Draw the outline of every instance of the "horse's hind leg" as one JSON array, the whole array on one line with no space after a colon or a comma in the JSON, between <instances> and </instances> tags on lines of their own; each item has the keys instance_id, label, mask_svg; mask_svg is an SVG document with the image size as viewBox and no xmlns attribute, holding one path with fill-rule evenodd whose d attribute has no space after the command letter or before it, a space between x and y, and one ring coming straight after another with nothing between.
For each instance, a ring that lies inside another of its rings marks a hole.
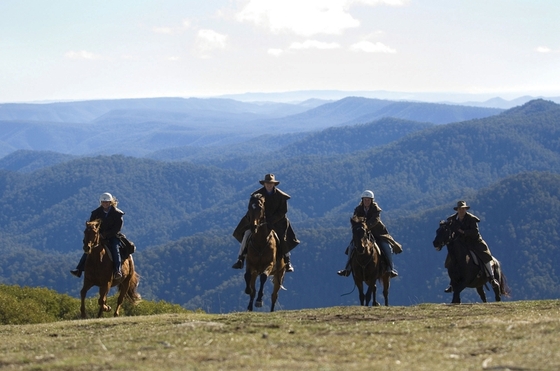
<instances>
[{"instance_id":1,"label":"horse's hind leg","mask_svg":"<svg viewBox=\"0 0 560 371\"><path fill-rule=\"evenodd\" d=\"M260 287L258 292L257 297L255 304L255 306L259 308L263 306L264 286L268 277L267 276L267 275L263 273L259 275L260 281Z\"/></svg>"}]
</instances>

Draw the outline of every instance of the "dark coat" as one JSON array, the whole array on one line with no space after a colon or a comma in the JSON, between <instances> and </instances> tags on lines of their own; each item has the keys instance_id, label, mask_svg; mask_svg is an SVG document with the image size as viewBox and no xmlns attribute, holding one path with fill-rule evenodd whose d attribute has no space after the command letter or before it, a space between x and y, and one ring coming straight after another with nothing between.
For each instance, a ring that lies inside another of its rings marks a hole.
<instances>
[{"instance_id":1,"label":"dark coat","mask_svg":"<svg viewBox=\"0 0 560 371\"><path fill-rule=\"evenodd\" d=\"M287 253L299 244L291 225L286 215L288 210L287 201L291 198L288 194L275 187L272 193L269 195L264 186L251 194L261 194L265 199L265 217L266 221L277 234L283 247L283 254ZM241 242L244 234L250 227L248 213L248 211L238 224L233 233L234 238Z\"/></svg>"},{"instance_id":2,"label":"dark coat","mask_svg":"<svg viewBox=\"0 0 560 371\"><path fill-rule=\"evenodd\" d=\"M446 219L451 223L451 227L455 234L457 239L470 249L474 251L479 258L485 263L489 262L493 259L487 244L482 238L479 232L478 226L479 218L472 214L467 212L462 221L459 221L456 213ZM460 228L464 233L457 232Z\"/></svg>"},{"instance_id":3,"label":"dark coat","mask_svg":"<svg viewBox=\"0 0 560 371\"><path fill-rule=\"evenodd\" d=\"M123 225L123 218L124 212L113 206L112 205L107 214L105 212L102 206L101 206L91 212L90 221L100 219L102 222L100 228L100 232L101 236L105 239L111 239L118 236L116 234L120 232Z\"/></svg>"},{"instance_id":4,"label":"dark coat","mask_svg":"<svg viewBox=\"0 0 560 371\"><path fill-rule=\"evenodd\" d=\"M367 212L365 210L362 202L355 208L353 215L359 217L366 217L366 224L374 237L377 241L381 238L387 240L391 246L395 254L403 252L402 247L389 233L386 227L381 220L380 215L382 210L376 202L372 202Z\"/></svg>"}]
</instances>

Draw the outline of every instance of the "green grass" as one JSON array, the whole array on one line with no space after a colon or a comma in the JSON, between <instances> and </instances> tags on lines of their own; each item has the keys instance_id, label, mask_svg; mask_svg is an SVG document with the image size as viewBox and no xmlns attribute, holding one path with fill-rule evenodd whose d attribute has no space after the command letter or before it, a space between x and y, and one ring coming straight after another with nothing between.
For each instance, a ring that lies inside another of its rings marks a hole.
<instances>
[{"instance_id":1,"label":"green grass","mask_svg":"<svg viewBox=\"0 0 560 371\"><path fill-rule=\"evenodd\" d=\"M0 368L10 370L288 370L551 370L560 370L560 301L520 301L496 303L452 305L428 304L406 307L338 307L290 311L219 314L195 313L191 312L114 318L63 321L40 324L0 326Z\"/></svg>"}]
</instances>

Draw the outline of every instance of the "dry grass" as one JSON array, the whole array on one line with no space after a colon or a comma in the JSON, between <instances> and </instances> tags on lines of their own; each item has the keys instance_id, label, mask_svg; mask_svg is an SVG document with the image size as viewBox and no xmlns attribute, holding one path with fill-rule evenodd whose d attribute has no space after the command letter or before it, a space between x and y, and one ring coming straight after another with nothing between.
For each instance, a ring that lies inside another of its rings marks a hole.
<instances>
[{"instance_id":1,"label":"dry grass","mask_svg":"<svg viewBox=\"0 0 560 371\"><path fill-rule=\"evenodd\" d=\"M312 370L560 370L560 301L523 301L485 304L458 305L426 304L409 307L338 307L269 313L234 313L222 315L195 313L67 321L36 325L9 325L0 327L0 369L5 370L252 370L308 369Z\"/></svg>"}]
</instances>

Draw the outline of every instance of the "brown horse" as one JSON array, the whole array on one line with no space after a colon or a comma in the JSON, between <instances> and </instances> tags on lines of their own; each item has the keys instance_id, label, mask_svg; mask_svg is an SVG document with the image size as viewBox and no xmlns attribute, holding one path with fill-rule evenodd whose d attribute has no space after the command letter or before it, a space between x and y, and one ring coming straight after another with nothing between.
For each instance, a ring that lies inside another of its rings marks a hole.
<instances>
[{"instance_id":1,"label":"brown horse","mask_svg":"<svg viewBox=\"0 0 560 371\"><path fill-rule=\"evenodd\" d=\"M352 272L355 284L359 291L360 304L367 306L373 297L372 306L380 306L376 299L376 280L383 282L383 293L385 306L388 306L388 297L390 282L390 277L387 272L386 265L380 254L380 250L373 238L368 231L365 218L355 216L350 219L352 226L352 242L355 248L351 258L351 262ZM363 285L364 281L369 287L365 295L363 291Z\"/></svg>"},{"instance_id":2,"label":"brown horse","mask_svg":"<svg viewBox=\"0 0 560 371\"><path fill-rule=\"evenodd\" d=\"M456 240L449 221L441 221L436 232L436 236L432 244L439 252L445 244L448 249L449 261L446 265L453 290L452 304L457 304L461 303L460 294L466 287L475 288L483 303L487 303L487 298L483 288L488 281L487 274L481 263L475 263L469 248ZM500 263L497 259L493 258L492 263L494 270L494 277L499 282L500 287L493 288L495 300L500 302L503 296L510 296L510 290L503 272ZM482 259L478 258L479 262Z\"/></svg>"},{"instance_id":3,"label":"brown horse","mask_svg":"<svg viewBox=\"0 0 560 371\"><path fill-rule=\"evenodd\" d=\"M279 244L277 235L268 225L265 219L265 198L258 194L253 194L249 202L249 209L248 214L251 227L251 234L247 242L246 271L245 276L246 286L245 293L251 296L247 310L253 311L253 303L256 293L256 281L257 277L261 277L261 287L257 301L257 306L262 306L263 286L267 276L274 275L273 282L274 286L271 298L271 312L274 311L275 305L278 297L278 293L282 285L286 269L283 256L277 253L277 249Z\"/></svg>"},{"instance_id":4,"label":"brown horse","mask_svg":"<svg viewBox=\"0 0 560 371\"><path fill-rule=\"evenodd\" d=\"M86 228L84 232L83 248L85 253L88 254L85 265L83 286L80 293L81 297L81 317L86 319L85 306L85 300L87 292L92 286L99 286L99 306L98 317L102 317L104 311L111 311L111 307L107 305L107 296L111 287L118 286L119 294L115 311L113 316L118 316L120 309L125 298L135 305L141 298L136 289L139 282L139 276L135 271L132 256L128 256L122 263L122 278L118 279L113 279L113 264L110 258L110 254L103 241L101 240L99 230L100 230L101 220L94 220L96 221L86 222Z\"/></svg>"}]
</instances>

